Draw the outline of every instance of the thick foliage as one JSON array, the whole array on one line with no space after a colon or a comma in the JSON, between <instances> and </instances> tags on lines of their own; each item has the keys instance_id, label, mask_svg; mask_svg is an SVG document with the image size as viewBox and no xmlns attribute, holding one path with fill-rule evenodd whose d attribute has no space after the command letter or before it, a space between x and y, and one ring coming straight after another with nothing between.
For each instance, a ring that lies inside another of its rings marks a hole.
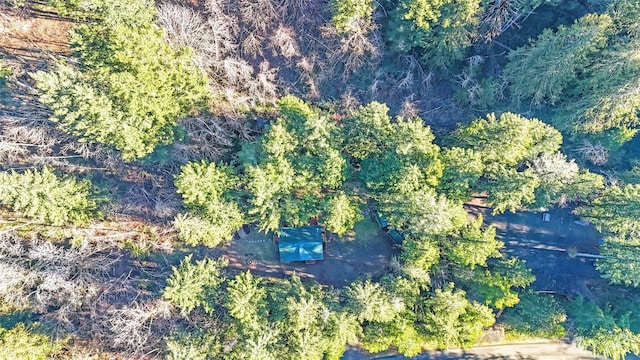
<instances>
[{"instance_id":1,"label":"thick foliage","mask_svg":"<svg viewBox=\"0 0 640 360\"><path fill-rule=\"evenodd\" d=\"M327 201L327 206L325 212L327 215L324 221L328 230L341 236L348 230L354 227L355 223L363 219L359 206L353 202L352 199L343 192L339 192L333 197Z\"/></svg>"},{"instance_id":2,"label":"thick foliage","mask_svg":"<svg viewBox=\"0 0 640 360\"><path fill-rule=\"evenodd\" d=\"M553 104L560 101L563 90L577 79L578 75L590 62L589 56L606 46L608 34L611 30L612 22L610 16L592 14L578 20L570 27L561 26L555 31L547 29L527 46L522 47L509 53L509 63L505 68L504 75L511 84L511 90L516 97L531 100L535 106L546 102Z\"/></svg>"},{"instance_id":3,"label":"thick foliage","mask_svg":"<svg viewBox=\"0 0 640 360\"><path fill-rule=\"evenodd\" d=\"M431 68L442 68L448 66L464 57L466 48L470 46L480 14L480 0L401 0L390 13L390 19L387 36L393 48L400 52L407 52L413 49L420 49L422 53L422 63Z\"/></svg>"},{"instance_id":4,"label":"thick foliage","mask_svg":"<svg viewBox=\"0 0 640 360\"><path fill-rule=\"evenodd\" d=\"M250 214L256 216L260 223L260 228L266 230L277 230L284 222L290 226L299 226L307 223L309 218L326 215L332 230L341 233L352 227L358 217L355 206L344 192L338 191L347 177L347 161L340 151L343 136L325 113L293 96L285 96L277 103L281 116L269 129L251 155L245 154L245 158L254 158L255 163L245 163L247 188L250 194Z\"/></svg>"},{"instance_id":5,"label":"thick foliage","mask_svg":"<svg viewBox=\"0 0 640 360\"><path fill-rule=\"evenodd\" d=\"M465 149L456 147L452 147L443 151L441 156L444 168L443 173L436 190L441 193L445 194L450 200L461 202L468 200L481 177L484 170L484 165L482 159L481 154L471 149Z\"/></svg>"},{"instance_id":6,"label":"thick foliage","mask_svg":"<svg viewBox=\"0 0 640 360\"><path fill-rule=\"evenodd\" d=\"M366 185L370 189L377 192L400 194L409 194L437 186L438 180L442 175L442 163L439 157L440 148L432 142L435 138L429 127L425 126L423 119L418 118L408 121L400 121L393 124L389 130L384 130L386 121L382 120L379 135L388 135L388 138L379 138L374 141L383 145L377 150L372 150L369 156L363 160L358 176ZM361 146L369 146L369 144L362 144ZM366 122L361 125L367 127ZM382 115L378 113L373 116Z\"/></svg>"},{"instance_id":7,"label":"thick foliage","mask_svg":"<svg viewBox=\"0 0 640 360\"><path fill-rule=\"evenodd\" d=\"M346 293L350 306L350 310L355 314L361 322L365 321L370 322L378 322L383 323L392 321L405 306L400 299L394 296L387 291L379 284L368 281L364 282L357 282L353 283L347 288Z\"/></svg>"},{"instance_id":8,"label":"thick foliage","mask_svg":"<svg viewBox=\"0 0 640 360\"><path fill-rule=\"evenodd\" d=\"M389 223L396 228L402 229L407 233L417 238L423 238L435 235L441 235L446 234L465 225L466 223L466 212L459 204L455 204L450 201L443 195L438 195L432 190L426 190L422 192L416 192L405 195L391 194L387 196L381 196L381 200L379 205L381 210L388 218Z\"/></svg>"},{"instance_id":9,"label":"thick foliage","mask_svg":"<svg viewBox=\"0 0 640 360\"><path fill-rule=\"evenodd\" d=\"M600 254L606 257L597 260L597 269L603 273L602 277L607 279L614 284L619 284L636 287L640 286L640 270L637 265L640 260L640 240L637 236L632 237L616 236L606 236L603 243L600 247Z\"/></svg>"},{"instance_id":10,"label":"thick foliage","mask_svg":"<svg viewBox=\"0 0 640 360\"><path fill-rule=\"evenodd\" d=\"M333 15L331 21L339 33L345 33L357 31L359 26L363 26L359 23L363 21L371 24L373 11L374 11L373 0L333 0L332 3Z\"/></svg>"},{"instance_id":11,"label":"thick foliage","mask_svg":"<svg viewBox=\"0 0 640 360\"><path fill-rule=\"evenodd\" d=\"M528 337L549 338L560 338L564 336L565 330L562 325L567 319L565 310L555 298L550 295L537 293L531 290L519 294L520 302L512 308L506 308L500 317L500 321L505 323L508 327L507 331L510 332L512 337L524 336Z\"/></svg>"},{"instance_id":12,"label":"thick foliage","mask_svg":"<svg viewBox=\"0 0 640 360\"><path fill-rule=\"evenodd\" d=\"M213 314L219 285L224 282L223 268L228 265L228 261L223 259L217 260L208 259L196 261L195 264L191 262L192 255L188 255L180 263L178 267L173 267L171 276L167 279L167 285L163 291L163 297L179 308L182 313L186 315L196 308L201 307L209 314Z\"/></svg>"},{"instance_id":13,"label":"thick foliage","mask_svg":"<svg viewBox=\"0 0 640 360\"><path fill-rule=\"evenodd\" d=\"M175 219L174 224L179 233L179 237L188 244L192 245L203 244L212 247L231 240L234 232L245 223L245 217L238 205L233 193L238 186L238 180L233 173L232 169L223 164L218 165L204 161L188 163L181 168L181 172L175 179L176 190L182 195L184 205L191 212L184 214L179 214Z\"/></svg>"},{"instance_id":14,"label":"thick foliage","mask_svg":"<svg viewBox=\"0 0 640 360\"><path fill-rule=\"evenodd\" d=\"M459 265L473 268L476 266L486 266L487 259L493 257L501 257L500 250L504 244L503 242L496 240L496 229L492 226L482 229L483 218L480 214L477 219L469 223L456 232L451 236L445 238L442 245L445 250L447 257Z\"/></svg>"},{"instance_id":15,"label":"thick foliage","mask_svg":"<svg viewBox=\"0 0 640 360\"><path fill-rule=\"evenodd\" d=\"M503 309L506 307L512 307L520 301L516 288L524 289L534 281L535 277L530 270L525 265L525 261L517 258L510 258L512 259L501 260L489 269L476 269L474 274L468 279L464 279L465 282L469 281L469 292L481 301L498 309Z\"/></svg>"},{"instance_id":16,"label":"thick foliage","mask_svg":"<svg viewBox=\"0 0 640 360\"><path fill-rule=\"evenodd\" d=\"M525 160L532 160L545 153L558 151L562 142L562 136L556 129L535 118L529 119L513 113L503 113L498 117L494 114L487 114L486 119L478 119L469 125L462 128L454 134L451 140L453 145L465 148L470 148L480 153L484 164L497 164L507 166L514 166Z\"/></svg>"},{"instance_id":17,"label":"thick foliage","mask_svg":"<svg viewBox=\"0 0 640 360\"><path fill-rule=\"evenodd\" d=\"M161 31L153 22L154 8L144 0L138 0L125 4L121 1L107 2L100 9L101 20L94 24L80 26L72 32L71 43L80 60L81 68L75 69L67 65L60 65L53 71L34 74L42 102L53 109L52 120L58 123L61 129L87 140L110 145L121 151L124 160L133 160L151 153L156 145L172 143L175 136L176 118L186 115L201 105L207 96L207 78L191 65L189 54L183 50L175 51L167 44Z\"/></svg>"},{"instance_id":18,"label":"thick foliage","mask_svg":"<svg viewBox=\"0 0 640 360\"><path fill-rule=\"evenodd\" d=\"M545 153L528 164L531 171L533 171L540 181L539 185L535 190L535 204L531 207L544 207L555 204L564 205L568 202L579 200L587 200L591 198L597 190L601 190L604 186L603 176L591 173L587 170L581 170L573 160L568 161L565 154L560 153Z\"/></svg>"},{"instance_id":19,"label":"thick foliage","mask_svg":"<svg viewBox=\"0 0 640 360\"><path fill-rule=\"evenodd\" d=\"M236 276L228 285L225 305L229 313L247 332L252 331L260 331L261 327L265 325L265 319L267 314L266 303L266 290L262 285L262 278L252 276L250 272L246 271Z\"/></svg>"},{"instance_id":20,"label":"thick foliage","mask_svg":"<svg viewBox=\"0 0 640 360\"><path fill-rule=\"evenodd\" d=\"M20 212L27 218L53 225L61 225L67 223L83 224L88 222L94 215L94 211L97 206L96 201L92 194L92 184L87 180L79 181L69 176L58 177L49 167L38 170L27 170L23 173L18 173L13 171L0 173L0 203L16 211Z\"/></svg>"},{"instance_id":21,"label":"thick foliage","mask_svg":"<svg viewBox=\"0 0 640 360\"><path fill-rule=\"evenodd\" d=\"M220 344L217 338L211 334L203 331L195 330L189 331L179 331L172 335L166 342L166 360L206 360L210 358L210 354L213 354L219 352Z\"/></svg>"},{"instance_id":22,"label":"thick foliage","mask_svg":"<svg viewBox=\"0 0 640 360\"><path fill-rule=\"evenodd\" d=\"M631 236L635 237L639 235L640 227L640 184L630 184L623 187L617 186L607 187L600 196L593 200L590 206L584 206L578 209L578 213L592 222L598 230L604 233L617 234L624 236Z\"/></svg>"},{"instance_id":23,"label":"thick foliage","mask_svg":"<svg viewBox=\"0 0 640 360\"><path fill-rule=\"evenodd\" d=\"M471 347L482 334L485 328L492 325L495 321L492 311L486 306L467 300L465 292L449 287L443 290L436 290L434 296L424 301L424 318L421 325L427 334L427 340L429 344L438 349L452 347Z\"/></svg>"},{"instance_id":24,"label":"thick foliage","mask_svg":"<svg viewBox=\"0 0 640 360\"><path fill-rule=\"evenodd\" d=\"M5 360L23 359L36 360L45 360L51 358L61 351L62 343L53 341L45 335L35 333L29 330L22 322L12 329L7 329L0 327L0 359Z\"/></svg>"},{"instance_id":25,"label":"thick foliage","mask_svg":"<svg viewBox=\"0 0 640 360\"><path fill-rule=\"evenodd\" d=\"M601 308L596 304L590 301L585 301L583 297L579 297L567 305L567 311L574 323L578 342L579 345L590 348L596 355L601 355L614 360L620 360L624 359L626 353L631 352L637 355L640 353L640 335L633 333L628 327L624 317L619 317L610 311L611 307Z\"/></svg>"}]
</instances>

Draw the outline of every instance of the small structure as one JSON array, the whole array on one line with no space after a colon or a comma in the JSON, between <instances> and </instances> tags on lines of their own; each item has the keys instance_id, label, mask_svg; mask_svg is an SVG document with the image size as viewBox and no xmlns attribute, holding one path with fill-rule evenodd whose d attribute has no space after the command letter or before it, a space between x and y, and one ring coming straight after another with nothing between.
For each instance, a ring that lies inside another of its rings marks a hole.
<instances>
[{"instance_id":1,"label":"small structure","mask_svg":"<svg viewBox=\"0 0 640 360\"><path fill-rule=\"evenodd\" d=\"M280 262L304 261L308 263L312 263L318 260L323 260L323 232L321 226L315 225L314 226L292 227L281 228L278 237L278 247L280 258Z\"/></svg>"},{"instance_id":2,"label":"small structure","mask_svg":"<svg viewBox=\"0 0 640 360\"><path fill-rule=\"evenodd\" d=\"M375 220L379 226L392 241L394 245L401 246L404 240L404 236L399 231L395 229L390 227L387 220L383 217L380 214L376 209L373 214Z\"/></svg>"}]
</instances>

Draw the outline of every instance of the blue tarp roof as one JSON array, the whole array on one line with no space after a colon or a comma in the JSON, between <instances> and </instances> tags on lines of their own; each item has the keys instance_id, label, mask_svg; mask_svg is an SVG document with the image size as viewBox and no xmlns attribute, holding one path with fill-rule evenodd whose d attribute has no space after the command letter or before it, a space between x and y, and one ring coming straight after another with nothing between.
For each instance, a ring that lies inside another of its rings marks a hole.
<instances>
[{"instance_id":1,"label":"blue tarp roof","mask_svg":"<svg viewBox=\"0 0 640 360\"><path fill-rule=\"evenodd\" d=\"M281 262L303 261L312 260L323 260L322 226L303 226L305 227L281 228L279 236L279 250Z\"/></svg>"}]
</instances>

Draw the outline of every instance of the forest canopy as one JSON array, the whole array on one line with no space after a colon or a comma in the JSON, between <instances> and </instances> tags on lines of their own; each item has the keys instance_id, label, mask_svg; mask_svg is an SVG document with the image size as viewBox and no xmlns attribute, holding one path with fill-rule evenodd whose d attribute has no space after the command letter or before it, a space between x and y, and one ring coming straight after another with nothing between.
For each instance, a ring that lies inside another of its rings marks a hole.
<instances>
[{"instance_id":1,"label":"forest canopy","mask_svg":"<svg viewBox=\"0 0 640 360\"><path fill-rule=\"evenodd\" d=\"M639 270L640 167L636 134L640 124L640 2L625 0L333 0L326 2L258 0L207 0L202 2L130 0L30 0L0 2L1 47L0 75L0 358L340 359L348 346L372 353L393 349L408 357L430 350L471 347L494 336L502 340L574 337L580 346L616 360L640 351ZM281 229L305 226L319 230L324 261L280 263ZM589 274L564 282L561 266L591 266ZM535 261L544 252L555 255L553 262ZM522 218L536 219L535 225L519 225Z\"/></svg>"}]
</instances>

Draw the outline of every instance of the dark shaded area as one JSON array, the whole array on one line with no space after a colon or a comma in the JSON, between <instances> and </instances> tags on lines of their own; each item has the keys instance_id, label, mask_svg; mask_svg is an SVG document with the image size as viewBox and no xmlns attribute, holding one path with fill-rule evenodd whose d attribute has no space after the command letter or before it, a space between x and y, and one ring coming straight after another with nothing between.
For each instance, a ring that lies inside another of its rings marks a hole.
<instances>
[{"instance_id":1,"label":"dark shaded area","mask_svg":"<svg viewBox=\"0 0 640 360\"><path fill-rule=\"evenodd\" d=\"M603 282L595 266L595 259L581 256L580 254L600 254L597 245L600 234L590 225L583 226L575 223L579 218L573 214L571 209L563 208L549 210L550 222L543 221L543 212L522 211L517 213L507 213L493 216L490 209L484 206L481 198L474 198L466 207L468 211L482 214L484 218L484 224L496 226L497 238L505 244L501 252L507 256L515 256L523 259L536 277L536 281L531 285L534 290L559 294L572 298L581 294L590 299L594 298L586 285L595 282Z\"/></svg>"}]
</instances>

